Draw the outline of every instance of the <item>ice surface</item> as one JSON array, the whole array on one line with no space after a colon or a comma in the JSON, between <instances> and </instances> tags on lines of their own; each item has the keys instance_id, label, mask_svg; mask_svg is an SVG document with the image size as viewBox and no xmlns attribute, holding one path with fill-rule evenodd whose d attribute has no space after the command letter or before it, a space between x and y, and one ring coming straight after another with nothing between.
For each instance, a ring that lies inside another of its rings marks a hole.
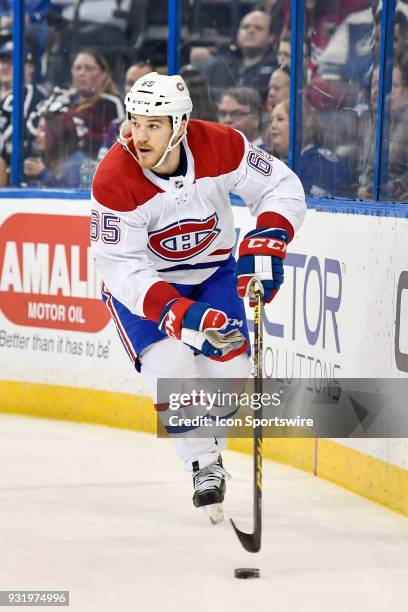
<instances>
[{"instance_id":1,"label":"ice surface","mask_svg":"<svg viewBox=\"0 0 408 612\"><path fill-rule=\"evenodd\" d=\"M269 612L406 612L408 604L408 519L310 475L272 462L264 462L264 523L262 552L255 555L243 551L228 522L212 527L205 514L191 505L192 487L189 475L183 471L170 441L143 434L102 427L5 415L0 415L0 590L58 589L70 591L70 608L46 608L74 612L218 612L258 611ZM225 514L234 518L240 529L252 529L252 464L249 456L225 452L224 464L234 477L227 484ZM260 567L260 580L237 580L232 576L236 567Z\"/></svg>"}]
</instances>

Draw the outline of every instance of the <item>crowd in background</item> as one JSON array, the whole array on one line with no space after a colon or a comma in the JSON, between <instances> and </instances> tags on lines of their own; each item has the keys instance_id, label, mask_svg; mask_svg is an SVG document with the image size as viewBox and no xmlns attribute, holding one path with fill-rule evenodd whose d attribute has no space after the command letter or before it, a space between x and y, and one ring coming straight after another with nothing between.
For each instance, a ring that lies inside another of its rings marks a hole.
<instances>
[{"instance_id":1,"label":"crowd in background","mask_svg":"<svg viewBox=\"0 0 408 612\"><path fill-rule=\"evenodd\" d=\"M160 0L26 0L24 102L23 185L42 187L89 187L98 162L116 139L124 116L123 97L136 80L154 69L165 73L167 61L167 15ZM378 63L381 13L380 0L305 0L304 62L303 66L301 155L297 171L309 195L372 198L379 71ZM290 65L291 61L290 0L259 0L214 2L202 0L184 0L182 29L182 74L190 90L194 106L192 117L227 124L243 132L252 144L287 162L289 146ZM397 0L394 33L394 63L390 101L389 155L387 184L381 200L408 202L408 3ZM12 143L12 0L0 0L0 186L8 185Z\"/></svg>"}]
</instances>

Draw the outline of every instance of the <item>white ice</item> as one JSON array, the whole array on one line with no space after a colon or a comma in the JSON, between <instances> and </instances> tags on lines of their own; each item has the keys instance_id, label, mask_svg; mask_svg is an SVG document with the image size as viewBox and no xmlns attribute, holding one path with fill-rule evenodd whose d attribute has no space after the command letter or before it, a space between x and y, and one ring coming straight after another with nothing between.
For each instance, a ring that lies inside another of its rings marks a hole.
<instances>
[{"instance_id":1,"label":"white ice","mask_svg":"<svg viewBox=\"0 0 408 612\"><path fill-rule=\"evenodd\" d=\"M408 608L408 519L305 473L271 462L264 462L264 522L262 551L257 555L244 552L228 522L213 527L204 514L191 506L192 486L188 474L181 469L170 441L132 432L102 427L0 415L0 590L70 590L70 608L33 608L77 612L207 612L211 611L234 612L254 611L273 612L406 612ZM252 464L249 456L225 452L225 465L234 477L228 484L225 514L234 518L241 529L252 528ZM238 580L233 577L234 567L260 567L261 579Z\"/></svg>"}]
</instances>

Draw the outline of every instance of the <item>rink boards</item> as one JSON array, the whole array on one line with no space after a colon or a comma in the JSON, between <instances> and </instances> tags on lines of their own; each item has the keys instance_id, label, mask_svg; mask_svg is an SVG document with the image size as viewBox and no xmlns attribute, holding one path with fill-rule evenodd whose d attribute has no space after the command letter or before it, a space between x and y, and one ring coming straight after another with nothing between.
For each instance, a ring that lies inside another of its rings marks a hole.
<instances>
[{"instance_id":1,"label":"rink boards","mask_svg":"<svg viewBox=\"0 0 408 612\"><path fill-rule=\"evenodd\" d=\"M0 411L97 423L152 432L156 429L155 415L141 378L130 363L100 297L99 284L88 245L90 203L86 200L22 199L1 200L0 281ZM310 209L304 225L290 247L285 269L285 283L275 300L265 308L265 377L286 379L299 377L308 378L310 385L317 387L329 378L370 377L408 379L408 221L405 217L325 212ZM347 440L275 439L265 442L265 456L312 472L408 515L408 442L404 439ZM238 240L253 226L254 221L245 207L234 206ZM251 453L250 440L230 440L231 448Z\"/></svg>"}]
</instances>

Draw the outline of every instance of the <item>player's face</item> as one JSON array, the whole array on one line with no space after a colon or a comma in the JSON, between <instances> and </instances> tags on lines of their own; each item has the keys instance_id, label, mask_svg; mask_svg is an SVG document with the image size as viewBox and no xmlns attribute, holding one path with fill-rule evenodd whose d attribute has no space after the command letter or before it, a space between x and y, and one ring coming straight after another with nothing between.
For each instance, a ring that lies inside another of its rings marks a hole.
<instances>
[{"instance_id":1,"label":"player's face","mask_svg":"<svg viewBox=\"0 0 408 612\"><path fill-rule=\"evenodd\" d=\"M283 158L286 158L288 154L289 144L289 117L285 105L282 103L278 103L271 113L271 123L270 128L271 140L274 152Z\"/></svg>"},{"instance_id":2,"label":"player's face","mask_svg":"<svg viewBox=\"0 0 408 612\"><path fill-rule=\"evenodd\" d=\"M173 132L170 122L169 117L148 117L140 115L132 115L131 122L131 126L133 142L137 158L141 167L147 169L152 168L161 158L168 144Z\"/></svg>"},{"instance_id":3,"label":"player's face","mask_svg":"<svg viewBox=\"0 0 408 612\"><path fill-rule=\"evenodd\" d=\"M259 118L253 115L250 110L249 106L240 104L233 98L229 96L224 96L221 100L218 111L219 122L241 130L250 142L256 138L259 124Z\"/></svg>"},{"instance_id":4,"label":"player's face","mask_svg":"<svg viewBox=\"0 0 408 612\"><path fill-rule=\"evenodd\" d=\"M72 79L74 88L76 88L81 95L93 95L101 83L104 76L104 73L93 57L86 53L80 53L76 57L72 66Z\"/></svg>"}]
</instances>

